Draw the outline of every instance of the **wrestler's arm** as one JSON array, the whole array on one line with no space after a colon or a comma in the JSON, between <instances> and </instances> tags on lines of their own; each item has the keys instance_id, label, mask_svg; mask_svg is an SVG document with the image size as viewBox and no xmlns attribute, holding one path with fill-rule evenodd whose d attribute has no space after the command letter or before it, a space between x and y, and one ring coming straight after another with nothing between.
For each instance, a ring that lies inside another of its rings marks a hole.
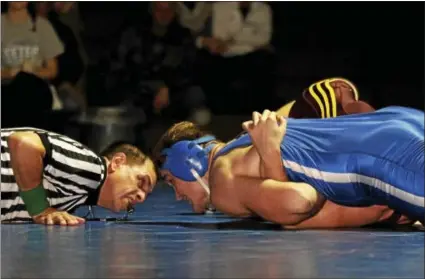
<instances>
[{"instance_id":1,"label":"wrestler's arm","mask_svg":"<svg viewBox=\"0 0 425 279\"><path fill-rule=\"evenodd\" d=\"M243 206L254 214L260 216L266 220L284 225L295 225L309 218L317 212L323 204L325 200L314 188L307 184L303 183L287 182L283 182L271 179L262 179L242 176L232 178L232 183L234 188L243 187L238 193L238 199Z\"/></svg>"},{"instance_id":2,"label":"wrestler's arm","mask_svg":"<svg viewBox=\"0 0 425 279\"><path fill-rule=\"evenodd\" d=\"M252 148L256 150L260 158L260 174L262 178L270 178L285 182L288 179L283 171L283 164L281 156L280 142L276 142L276 139L283 140L280 138L275 138L272 142L264 141L264 136L260 137L253 132L255 129L263 127L263 133L276 134L276 127L279 127L279 133L283 133L286 128L286 121L281 122L280 119L276 119L276 115L275 112L270 112L269 110L265 110L261 116L261 120L257 118L259 114L255 112L253 114L253 118L251 121L247 121L242 124L243 129L249 133L253 143ZM266 125L271 122L275 124L270 127ZM274 117L270 116L274 114ZM254 123L258 123L255 126Z\"/></svg>"},{"instance_id":3,"label":"wrestler's arm","mask_svg":"<svg viewBox=\"0 0 425 279\"><path fill-rule=\"evenodd\" d=\"M363 227L361 226L369 225L386 220L392 215L393 211L385 206L378 206L380 205L365 207L347 207L339 205L327 200L321 210L314 216L296 225L284 226L285 229L323 229L346 228Z\"/></svg>"},{"instance_id":4,"label":"wrestler's arm","mask_svg":"<svg viewBox=\"0 0 425 279\"><path fill-rule=\"evenodd\" d=\"M270 147L270 151L261 153L257 151L260 157L260 172L263 179L267 178L274 179L278 181L286 181L287 178L283 170L283 165L281 155L280 147Z\"/></svg>"}]
</instances>

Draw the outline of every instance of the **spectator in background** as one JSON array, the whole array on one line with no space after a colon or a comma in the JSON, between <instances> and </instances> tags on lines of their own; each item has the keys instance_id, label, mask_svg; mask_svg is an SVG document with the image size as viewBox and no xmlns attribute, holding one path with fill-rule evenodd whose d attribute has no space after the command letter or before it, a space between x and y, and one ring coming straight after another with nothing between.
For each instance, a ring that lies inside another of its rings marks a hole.
<instances>
[{"instance_id":1,"label":"spectator in background","mask_svg":"<svg viewBox=\"0 0 425 279\"><path fill-rule=\"evenodd\" d=\"M35 15L35 10L25 2L8 2L7 12L2 15L1 22L2 55L1 59L2 101L2 127L21 126L32 126L39 127L43 126L44 113L52 109L52 97L48 83L56 78L58 72L57 57L63 53L63 45L48 21Z\"/></svg>"},{"instance_id":2,"label":"spectator in background","mask_svg":"<svg viewBox=\"0 0 425 279\"><path fill-rule=\"evenodd\" d=\"M193 82L192 64L195 57L195 47L189 31L181 26L177 21L174 3L164 2L153 2L152 5L150 21L140 26L129 26L123 33L117 50L109 60L109 73L106 79L108 95L112 97L113 102L119 102L144 108L148 118L159 115L174 119L191 119L203 109L205 97L202 89Z\"/></svg>"},{"instance_id":3,"label":"spectator in background","mask_svg":"<svg viewBox=\"0 0 425 279\"><path fill-rule=\"evenodd\" d=\"M204 31L205 25L207 21L210 17L212 12L212 3L210 2L183 1L178 1L180 2L176 2L177 8L177 13L180 24L184 27L189 29L194 34L199 34Z\"/></svg>"},{"instance_id":4,"label":"spectator in background","mask_svg":"<svg viewBox=\"0 0 425 279\"><path fill-rule=\"evenodd\" d=\"M208 98L217 100L217 108L221 108L220 103L224 95L231 97L235 103L240 103L241 97L246 104L265 106L258 101L265 98L264 94L269 89L264 86L270 83L269 77L272 70L272 61L269 49L272 35L272 13L270 8L267 4L260 2L217 2L213 4L211 22L211 34L206 36L199 36L196 41L197 46L204 50L200 60L199 71L199 78L206 89L212 89L208 94ZM229 86L233 84L243 85L239 93ZM247 111L254 109L248 105ZM258 91L262 92L260 97Z\"/></svg>"},{"instance_id":5,"label":"spectator in background","mask_svg":"<svg viewBox=\"0 0 425 279\"><path fill-rule=\"evenodd\" d=\"M87 55L86 50L84 46L82 38L82 34L84 30L84 26L80 12L80 6L78 2L69 1L71 2L55 2L56 9L60 11L58 11L60 21L67 26L72 30L75 37L78 42L79 50L80 55L81 55L85 65L87 64Z\"/></svg>"},{"instance_id":6,"label":"spectator in background","mask_svg":"<svg viewBox=\"0 0 425 279\"><path fill-rule=\"evenodd\" d=\"M59 96L63 102L64 108L68 110L75 110L85 108L85 101L82 92L77 89L77 84L82 77L84 70L84 63L80 51L80 46L72 29L60 20L60 15L69 11L72 7L73 2L37 2L37 14L49 20L64 46L64 52L58 56L58 74L52 82L59 94Z\"/></svg>"}]
</instances>

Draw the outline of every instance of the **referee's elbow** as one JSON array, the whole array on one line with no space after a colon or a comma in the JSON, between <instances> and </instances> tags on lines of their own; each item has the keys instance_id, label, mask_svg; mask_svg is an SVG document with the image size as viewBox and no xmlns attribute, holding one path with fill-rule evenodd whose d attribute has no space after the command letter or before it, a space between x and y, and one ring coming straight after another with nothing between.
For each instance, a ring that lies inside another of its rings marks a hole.
<instances>
[{"instance_id":1,"label":"referee's elbow","mask_svg":"<svg viewBox=\"0 0 425 279\"><path fill-rule=\"evenodd\" d=\"M21 132L16 132L12 134L8 137L8 145L10 152L12 156L15 154L20 153L35 152L33 151L40 153L43 157L45 154L45 149L43 144L40 138L36 133L27 131Z\"/></svg>"}]
</instances>

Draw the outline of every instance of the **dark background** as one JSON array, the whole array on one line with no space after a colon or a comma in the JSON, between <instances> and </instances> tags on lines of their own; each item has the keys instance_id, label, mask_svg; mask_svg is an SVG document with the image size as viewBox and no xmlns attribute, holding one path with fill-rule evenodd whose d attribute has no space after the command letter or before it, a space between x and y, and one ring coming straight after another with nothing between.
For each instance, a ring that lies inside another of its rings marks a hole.
<instances>
[{"instance_id":1,"label":"dark background","mask_svg":"<svg viewBox=\"0 0 425 279\"><path fill-rule=\"evenodd\" d=\"M359 87L361 96L377 107L392 105L403 105L423 109L424 105L423 89L424 67L424 3L420 2L303 2L268 2L272 8L274 25L272 44L275 49L277 68L275 72L276 87L275 94L283 102L290 100L309 84L319 79L335 76L342 76L351 80ZM95 51L96 47L106 47L114 36L127 21L139 21L148 16L148 2L79 2L81 13L87 34L97 31L97 39L91 38L88 44L93 46L86 51ZM276 105L275 99L269 106Z\"/></svg>"},{"instance_id":2,"label":"dark background","mask_svg":"<svg viewBox=\"0 0 425 279\"><path fill-rule=\"evenodd\" d=\"M425 102L423 90L424 68L424 2L310 2L300 1L298 2L268 2L273 11L273 33L272 44L276 63L276 67L271 72L274 82L272 95L258 92L259 96L266 96L261 108L276 109L297 96L309 85L324 78L337 77L344 77L355 83L359 89L361 99L368 101L376 108L394 105L414 107L423 110ZM84 48L88 56L89 64L86 73L86 96L91 106L96 106L96 100L102 99L104 81L105 77L99 64L100 55L112 49L124 26L134 23L140 24L149 19L149 2L85 2L78 2L84 29L81 33ZM208 129L224 140L229 139L240 132L240 123L246 119L247 115L214 115ZM151 149L165 128L154 125L140 133L146 149ZM54 125L61 128L67 125L60 123ZM51 121L61 118L50 117Z\"/></svg>"}]
</instances>

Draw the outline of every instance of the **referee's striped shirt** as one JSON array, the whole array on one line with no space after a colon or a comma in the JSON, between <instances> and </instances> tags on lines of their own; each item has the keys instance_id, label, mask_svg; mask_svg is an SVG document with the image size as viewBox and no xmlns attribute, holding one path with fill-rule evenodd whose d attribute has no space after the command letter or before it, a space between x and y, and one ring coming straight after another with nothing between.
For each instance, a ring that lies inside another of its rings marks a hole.
<instances>
[{"instance_id":1,"label":"referee's striped shirt","mask_svg":"<svg viewBox=\"0 0 425 279\"><path fill-rule=\"evenodd\" d=\"M8 137L12 134L19 131L31 131L38 134L46 150L46 155L44 159L43 185L47 192L48 200L51 207L71 212L81 205L88 204L95 204L100 188L106 177L106 163L104 159L96 154L91 150L80 143L66 136L43 130L32 128L12 128L10 129L1 129L1 222L18 222L33 221L26 209L25 205L19 194L19 188L16 182L10 160L10 156L8 144Z\"/></svg>"}]
</instances>

